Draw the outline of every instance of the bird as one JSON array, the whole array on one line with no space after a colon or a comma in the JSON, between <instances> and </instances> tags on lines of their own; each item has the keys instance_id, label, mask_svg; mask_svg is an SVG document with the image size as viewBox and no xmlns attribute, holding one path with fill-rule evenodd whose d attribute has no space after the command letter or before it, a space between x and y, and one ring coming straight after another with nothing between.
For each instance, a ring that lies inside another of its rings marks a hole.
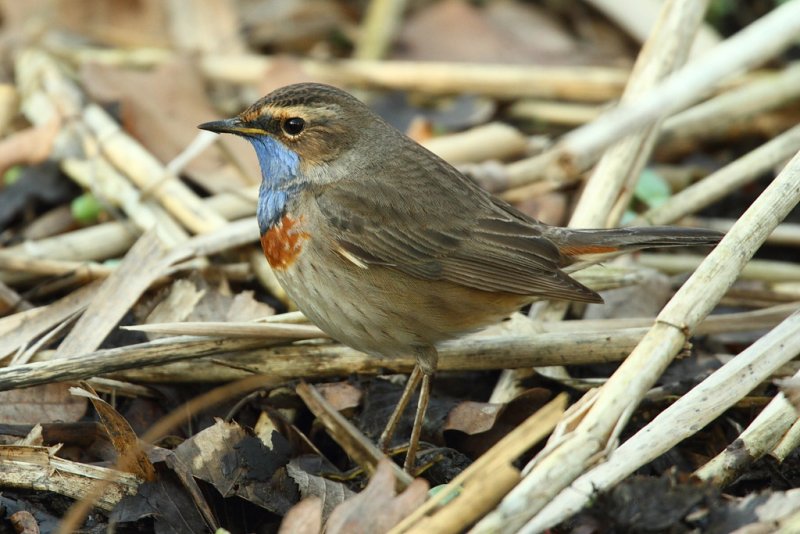
<instances>
[{"instance_id":1,"label":"bird","mask_svg":"<svg viewBox=\"0 0 800 534\"><path fill-rule=\"evenodd\" d=\"M564 267L589 258L643 248L716 244L722 234L698 228L636 227L605 229L575 229L546 225L487 192L470 178L387 123L360 100L340 88L318 83L299 83L276 89L232 118L203 123L199 129L241 136L253 145L263 174L256 208L262 251L283 289L307 318L331 337L359 351L384 357L414 356L416 365L378 443L386 449L401 415L419 386L420 392L404 467L412 473L438 358L437 345L498 322L534 300L551 299L593 303L602 301L600 295L565 273Z\"/></svg>"}]
</instances>

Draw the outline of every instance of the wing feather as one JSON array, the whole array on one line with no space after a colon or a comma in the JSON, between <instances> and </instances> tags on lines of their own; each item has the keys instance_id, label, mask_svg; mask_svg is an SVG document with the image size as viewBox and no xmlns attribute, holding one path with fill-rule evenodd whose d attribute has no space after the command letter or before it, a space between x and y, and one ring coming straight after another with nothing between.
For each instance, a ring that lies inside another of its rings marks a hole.
<instances>
[{"instance_id":1,"label":"wing feather","mask_svg":"<svg viewBox=\"0 0 800 534\"><path fill-rule=\"evenodd\" d=\"M404 161L408 172L389 183L386 173L377 172L374 179L347 180L328 185L316 194L317 205L333 231L336 245L365 265L382 265L425 280L443 280L479 290L593 302L600 301L599 296L560 270L563 259L557 247L543 235L540 224L484 191L448 164L434 156L420 163L420 159ZM430 179L434 172L443 179Z\"/></svg>"}]
</instances>

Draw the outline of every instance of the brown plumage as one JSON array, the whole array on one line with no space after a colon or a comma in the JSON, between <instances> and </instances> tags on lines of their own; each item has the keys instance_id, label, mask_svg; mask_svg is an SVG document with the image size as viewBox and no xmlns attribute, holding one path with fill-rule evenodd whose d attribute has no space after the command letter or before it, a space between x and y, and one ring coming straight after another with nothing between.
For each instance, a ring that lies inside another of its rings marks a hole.
<instances>
[{"instance_id":1,"label":"brown plumage","mask_svg":"<svg viewBox=\"0 0 800 534\"><path fill-rule=\"evenodd\" d=\"M415 353L418 363L399 408L422 379L423 387L411 444L418 439L431 379L436 367L436 344L497 321L534 299L549 298L599 303L603 299L560 269L586 256L647 247L715 244L721 236L713 231L678 228L630 228L603 230L577 230L547 226L487 193L449 164L394 129L351 95L326 85L297 84L272 92L233 119L200 125L207 130L243 135L254 145L264 174L258 212L264 250L285 290L311 321L340 341L362 351L386 355ZM413 462L413 446L406 463Z\"/></svg>"}]
</instances>

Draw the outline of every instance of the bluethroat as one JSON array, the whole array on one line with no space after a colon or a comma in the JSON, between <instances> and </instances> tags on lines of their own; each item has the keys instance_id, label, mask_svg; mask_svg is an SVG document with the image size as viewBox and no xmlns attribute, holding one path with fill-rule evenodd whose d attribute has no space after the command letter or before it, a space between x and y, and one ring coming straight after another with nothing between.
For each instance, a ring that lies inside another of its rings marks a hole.
<instances>
[{"instance_id":1,"label":"bluethroat","mask_svg":"<svg viewBox=\"0 0 800 534\"><path fill-rule=\"evenodd\" d=\"M382 120L357 98L328 85L305 83L283 87L262 98L234 118L201 124L200 129L243 136L254 146L262 172L257 214L263 252L284 289L308 319L339 341L361 351L384 356L415 354L417 364L380 442L385 447L416 388L422 384L405 466L412 469L430 392L430 380L437 367L437 344L497 322L533 300L545 298L602 303L600 295L568 276L561 268L587 256L648 247L716 244L719 233L699 229L660 227L578 230L545 225L486 192L459 171Z\"/></svg>"}]
</instances>

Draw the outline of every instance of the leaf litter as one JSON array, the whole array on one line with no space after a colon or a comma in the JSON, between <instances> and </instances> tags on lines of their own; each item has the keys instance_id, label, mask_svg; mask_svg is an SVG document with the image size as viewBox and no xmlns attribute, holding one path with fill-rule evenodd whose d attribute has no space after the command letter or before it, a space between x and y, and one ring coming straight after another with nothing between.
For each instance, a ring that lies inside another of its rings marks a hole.
<instances>
[{"instance_id":1,"label":"leaf litter","mask_svg":"<svg viewBox=\"0 0 800 534\"><path fill-rule=\"evenodd\" d=\"M367 462L352 452L362 435L376 440L403 387L401 368L364 369L330 339L281 335L235 341L213 326L305 325L264 263L253 216L260 173L247 145L225 138L191 156L185 152L197 139L196 123L233 114L268 90L294 81L325 81L356 91L391 122L427 144L496 122L514 130L516 149L482 143L480 160L461 165L476 180L547 223L565 225L581 190L580 177L550 170L527 175L520 170L572 128L598 115L618 97L650 26L635 21L657 20L658 12L640 5L617 9L573 2L543 6L521 1L478 3L450 0L412 5L387 23L390 44L361 42L357 36L370 21L363 10L341 1L289 2L268 10L262 2L87 2L32 2L1 1L5 78L0 84L0 166L6 173L0 186L0 351L8 375L0 375L0 480L3 527L20 532L50 532L72 520L74 528L166 532L378 532L465 531L490 515L527 472L582 415L578 401L614 373L621 357L599 357L590 365L571 362L570 337L582 328L613 334L654 317L684 280L693 257L640 254L577 273L606 291L607 306L572 307L563 323L552 309L535 321L521 315L473 339L563 332L560 365L504 372L504 353L480 354L473 365L438 373L423 437L419 478L405 480L379 455ZM790 532L799 517L795 412L777 444L764 455L744 431L774 399L797 404L796 365L790 360L754 389L740 392L725 413L655 459L641 461L637 473L595 495L586 511L565 514L553 532L676 531L686 527L713 533L778 525ZM785 318L800 297L794 249L799 244L796 209L770 238L747 273L723 297L709 333L691 338L608 444L624 443ZM631 220L674 209L672 198L793 127L799 113L795 83L775 92L693 124L686 137L679 135L701 106L668 123L633 191L633 201L614 208ZM788 136L785 151L760 165L684 223L727 229L798 149ZM706 48L760 19L765 11L735 1L733 8L715 7L701 31ZM717 86L708 103L734 92L770 88L758 80L791 75L788 53L758 71ZM298 378L310 380L334 426L337 414L355 425L345 432L324 427L293 387ZM731 481L718 487L695 480L718 454L738 454L739 467ZM341 370L332 376L323 359L293 376L281 368L302 352L340 355ZM121 330L119 326L206 324L188 335ZM100 208L95 221L78 217L68 206L89 194ZM491 69L506 66L519 76L547 72L537 83L505 81ZM401 419L394 445L403 446L413 409ZM174 420L144 442L141 438L165 416ZM76 397L65 379L90 380ZM542 426L523 437L514 432L534 421ZM77 502L88 506L80 518L68 519ZM17 390L15 379L42 384ZM414 67L399 77L391 70L406 64ZM246 380L270 384L253 392ZM101 359L90 367L79 364L91 355ZM540 442L563 416L549 443Z\"/></svg>"}]
</instances>

